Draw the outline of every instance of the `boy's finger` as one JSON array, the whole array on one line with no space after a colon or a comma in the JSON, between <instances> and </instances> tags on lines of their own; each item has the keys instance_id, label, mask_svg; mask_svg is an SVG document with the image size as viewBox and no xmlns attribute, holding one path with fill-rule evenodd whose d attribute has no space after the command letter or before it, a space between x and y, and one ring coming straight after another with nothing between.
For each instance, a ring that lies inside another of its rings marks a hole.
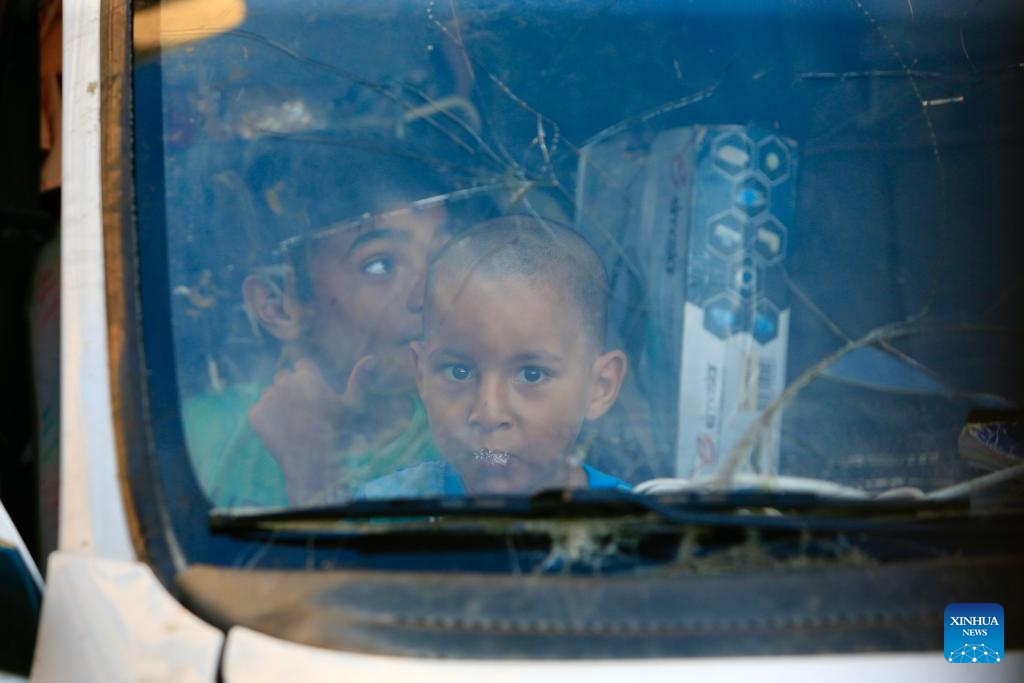
<instances>
[{"instance_id":1,"label":"boy's finger","mask_svg":"<svg viewBox=\"0 0 1024 683\"><path fill-rule=\"evenodd\" d=\"M326 382L318 364L313 360L306 358L295 361L294 374L305 398L312 401L325 401L336 400L340 398Z\"/></svg>"},{"instance_id":2,"label":"boy's finger","mask_svg":"<svg viewBox=\"0 0 1024 683\"><path fill-rule=\"evenodd\" d=\"M371 378L377 366L377 358L373 355L368 355L361 358L355 365L349 377L345 392L341 398L350 409L361 409L364 405Z\"/></svg>"},{"instance_id":3,"label":"boy's finger","mask_svg":"<svg viewBox=\"0 0 1024 683\"><path fill-rule=\"evenodd\" d=\"M278 385L294 374L294 370L289 368L283 368L276 371L270 386Z\"/></svg>"}]
</instances>

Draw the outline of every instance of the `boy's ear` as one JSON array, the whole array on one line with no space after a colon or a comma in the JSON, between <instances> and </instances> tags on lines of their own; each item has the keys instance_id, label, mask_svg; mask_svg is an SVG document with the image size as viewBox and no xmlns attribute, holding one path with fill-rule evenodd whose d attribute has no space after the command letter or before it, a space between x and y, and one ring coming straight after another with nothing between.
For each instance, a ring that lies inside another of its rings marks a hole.
<instances>
[{"instance_id":1,"label":"boy's ear","mask_svg":"<svg viewBox=\"0 0 1024 683\"><path fill-rule=\"evenodd\" d=\"M302 308L296 300L284 292L280 285L264 275L254 274L246 277L241 288L246 311L250 318L269 334L283 342L291 342L299 338L302 332Z\"/></svg>"},{"instance_id":2,"label":"boy's ear","mask_svg":"<svg viewBox=\"0 0 1024 683\"><path fill-rule=\"evenodd\" d=\"M598 357L592 366L591 379L592 383L590 400L586 414L586 419L593 420L603 416L611 407L615 403L627 371L627 361L625 353L619 350L612 350Z\"/></svg>"}]
</instances>

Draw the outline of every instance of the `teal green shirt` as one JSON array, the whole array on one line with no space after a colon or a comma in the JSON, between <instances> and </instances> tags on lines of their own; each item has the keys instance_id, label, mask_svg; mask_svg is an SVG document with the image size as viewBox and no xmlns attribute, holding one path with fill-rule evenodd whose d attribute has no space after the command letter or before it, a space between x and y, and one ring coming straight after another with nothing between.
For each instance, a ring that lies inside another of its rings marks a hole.
<instances>
[{"instance_id":1,"label":"teal green shirt","mask_svg":"<svg viewBox=\"0 0 1024 683\"><path fill-rule=\"evenodd\" d=\"M248 417L249 410L258 400L265 386L255 383L232 385L221 392L205 392L186 401L183 407L183 418L186 441L193 469L206 496L215 507L284 506L289 504L284 474L276 461L253 430ZM407 427L391 441L378 448L359 454L346 454L347 467L344 481L331 482L329 473L325 473L325 488L322 495L301 503L327 502L397 469L441 458L431 438L425 411L417 397L413 415Z\"/></svg>"}]
</instances>

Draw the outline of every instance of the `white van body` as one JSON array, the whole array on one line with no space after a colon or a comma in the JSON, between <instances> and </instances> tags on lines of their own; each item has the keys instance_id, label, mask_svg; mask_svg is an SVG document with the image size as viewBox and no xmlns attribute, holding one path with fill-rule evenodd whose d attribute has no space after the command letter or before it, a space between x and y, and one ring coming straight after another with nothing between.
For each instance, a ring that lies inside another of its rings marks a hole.
<instances>
[{"instance_id":1,"label":"white van body","mask_svg":"<svg viewBox=\"0 0 1024 683\"><path fill-rule=\"evenodd\" d=\"M947 663L939 652L763 657L725 657L672 659L528 661L486 660L459 661L382 656L314 648L237 627L224 632L193 615L168 592L137 552L125 503L126 475L119 457L113 416L106 294L100 160L101 135L100 104L108 87L100 73L101 0L71 0L64 5L64 127L62 224L61 465L59 548L48 560L44 605L30 681L42 682L172 681L179 682L314 680L374 681L387 680L445 681L514 680L551 681L573 679L620 681L626 676L664 682L696 677L703 681L861 681L870 679L962 681L967 673ZM971 669L971 680L1024 681L1024 651L1010 651L1002 664ZM0 542L17 543L16 533L5 514L0 514ZM1014 629L1022 615L1006 614Z\"/></svg>"}]
</instances>

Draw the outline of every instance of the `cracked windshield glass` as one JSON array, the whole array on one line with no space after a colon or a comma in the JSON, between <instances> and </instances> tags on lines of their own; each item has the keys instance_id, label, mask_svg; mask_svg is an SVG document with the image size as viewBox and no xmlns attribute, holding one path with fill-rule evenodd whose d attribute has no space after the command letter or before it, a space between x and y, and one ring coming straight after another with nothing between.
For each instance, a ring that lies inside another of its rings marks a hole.
<instances>
[{"instance_id":1,"label":"cracked windshield glass","mask_svg":"<svg viewBox=\"0 0 1024 683\"><path fill-rule=\"evenodd\" d=\"M136 165L138 230L161 241L173 335L173 361L180 426L194 478L213 507L311 506L374 499L533 494L548 489L587 489L655 494L724 490L784 491L863 500L974 497L1018 501L1022 450L1022 280L1018 204L1024 165L1024 27L1014 2L719 2L383 1L136 2L134 88L137 147L157 160Z\"/></svg>"}]
</instances>

